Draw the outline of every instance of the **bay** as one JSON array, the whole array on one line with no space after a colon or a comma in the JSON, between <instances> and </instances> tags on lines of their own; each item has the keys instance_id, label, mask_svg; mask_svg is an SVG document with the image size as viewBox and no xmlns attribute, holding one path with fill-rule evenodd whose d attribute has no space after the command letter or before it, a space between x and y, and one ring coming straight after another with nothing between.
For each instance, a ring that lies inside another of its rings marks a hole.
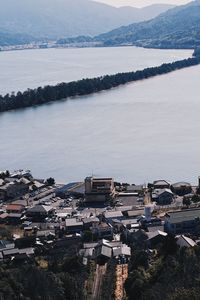
<instances>
[{"instance_id":1,"label":"bay","mask_svg":"<svg viewBox=\"0 0 200 300\"><path fill-rule=\"evenodd\" d=\"M25 50L0 52L0 94L3 94L20 91L24 91L28 88L35 88L49 84L52 85L62 82L67 82L84 78L92 78L98 76L141 69L146 67L159 65L165 62L170 62L181 59L186 58L191 55L192 51L188 50L157 50L132 47L114 47L112 48L86 48L64 49L53 49Z\"/></svg>"},{"instance_id":2,"label":"bay","mask_svg":"<svg viewBox=\"0 0 200 300\"><path fill-rule=\"evenodd\" d=\"M200 67L196 66L158 77L130 84L97 94L51 103L37 107L3 113L0 117L1 140L0 147L0 169L31 169L36 177L47 177L52 176L63 182L82 180L88 175L105 176L111 176L118 180L134 183L141 183L161 178L173 181L185 180L196 183L199 172L199 156L200 148L199 133L200 123L199 112L200 108L199 93L199 77ZM170 53L175 52L181 57L189 56L192 51L167 51L169 58L174 59ZM140 64L152 65L152 57L149 53L150 58ZM150 50L155 52L155 65L158 55L157 50ZM135 60L136 69L139 62ZM160 64L160 57L156 63ZM116 65L122 63L116 61ZM136 51L132 47L131 51ZM98 72L95 67L94 72Z\"/></svg>"}]
</instances>

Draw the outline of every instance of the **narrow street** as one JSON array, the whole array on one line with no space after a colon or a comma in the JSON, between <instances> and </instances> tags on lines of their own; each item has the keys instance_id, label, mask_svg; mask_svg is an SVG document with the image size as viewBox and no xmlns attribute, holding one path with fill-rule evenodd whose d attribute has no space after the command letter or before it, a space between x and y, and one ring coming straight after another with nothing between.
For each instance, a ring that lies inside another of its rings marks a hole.
<instances>
[{"instance_id":1,"label":"narrow street","mask_svg":"<svg viewBox=\"0 0 200 300\"><path fill-rule=\"evenodd\" d=\"M94 281L93 286L91 300L100 300L101 292L101 288L103 276L105 275L107 266L106 264L104 265L98 265L97 263L96 269Z\"/></svg>"}]
</instances>

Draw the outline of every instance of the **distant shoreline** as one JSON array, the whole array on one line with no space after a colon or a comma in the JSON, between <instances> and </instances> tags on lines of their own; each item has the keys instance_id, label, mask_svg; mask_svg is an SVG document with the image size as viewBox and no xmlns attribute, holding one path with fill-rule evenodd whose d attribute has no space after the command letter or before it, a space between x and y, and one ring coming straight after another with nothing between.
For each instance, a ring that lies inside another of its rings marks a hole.
<instances>
[{"instance_id":1,"label":"distant shoreline","mask_svg":"<svg viewBox=\"0 0 200 300\"><path fill-rule=\"evenodd\" d=\"M147 47L140 45L127 44L111 45L98 44L94 45L85 45L67 44L66 45L58 44L53 46L41 47L38 45L32 46L34 45L28 44L24 45L19 45L1 46L0 44L0 53L3 52L19 51L32 50L39 50L58 49L75 49L94 48L110 48L129 47L133 47L146 49L161 50L192 50L195 48L189 47L181 47L183 48L177 47L168 47L170 48L162 47Z\"/></svg>"}]
</instances>

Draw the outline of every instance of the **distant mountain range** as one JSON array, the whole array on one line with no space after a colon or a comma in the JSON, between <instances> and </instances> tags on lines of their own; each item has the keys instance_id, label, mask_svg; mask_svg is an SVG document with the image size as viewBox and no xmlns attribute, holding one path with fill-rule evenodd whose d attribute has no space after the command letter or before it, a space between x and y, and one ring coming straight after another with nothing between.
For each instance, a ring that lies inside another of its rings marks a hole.
<instances>
[{"instance_id":1,"label":"distant mountain range","mask_svg":"<svg viewBox=\"0 0 200 300\"><path fill-rule=\"evenodd\" d=\"M132 24L128 26L124 26L102 35L96 37L96 41L101 41L105 45L121 45L132 44L138 46L157 48L192 48L200 46L200 0L197 0L183 6L179 6L169 10L166 12L149 21L143 22L136 24Z\"/></svg>"},{"instance_id":2,"label":"distant mountain range","mask_svg":"<svg viewBox=\"0 0 200 300\"><path fill-rule=\"evenodd\" d=\"M44 39L42 38L55 39L83 35L94 36L107 31L111 30L120 26L151 19L172 7L171 5L154 5L140 9L132 7L126 7L116 8L105 4L87 0L4 0L0 0L0 39L1 45L11 43L15 40L20 42L29 40L29 37ZM7 38L3 39L7 33Z\"/></svg>"}]
</instances>

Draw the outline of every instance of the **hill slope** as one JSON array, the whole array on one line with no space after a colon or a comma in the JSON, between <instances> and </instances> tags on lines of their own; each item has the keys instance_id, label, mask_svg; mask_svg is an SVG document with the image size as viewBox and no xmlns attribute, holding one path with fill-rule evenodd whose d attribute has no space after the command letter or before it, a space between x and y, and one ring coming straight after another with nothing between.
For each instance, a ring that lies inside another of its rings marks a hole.
<instances>
[{"instance_id":1,"label":"hill slope","mask_svg":"<svg viewBox=\"0 0 200 300\"><path fill-rule=\"evenodd\" d=\"M139 46L159 48L193 48L200 45L200 0L191 2L187 5L182 6L171 9L152 20L140 23L122 27L102 35L98 36L97 39L101 41L106 45L133 44Z\"/></svg>"},{"instance_id":2,"label":"hill slope","mask_svg":"<svg viewBox=\"0 0 200 300\"><path fill-rule=\"evenodd\" d=\"M5 0L0 0L0 32L8 32L12 34L27 34L37 38L58 38L82 35L89 35L93 36L113 29L122 25L127 25L131 23L146 20L152 18L171 7L170 5L161 5L143 9L139 9L131 7L127 7L117 8L104 4L88 0Z\"/></svg>"},{"instance_id":3,"label":"hill slope","mask_svg":"<svg viewBox=\"0 0 200 300\"><path fill-rule=\"evenodd\" d=\"M5 46L20 45L27 44L31 42L36 41L33 37L25 34L15 34L2 31L0 31L0 46Z\"/></svg>"}]
</instances>

